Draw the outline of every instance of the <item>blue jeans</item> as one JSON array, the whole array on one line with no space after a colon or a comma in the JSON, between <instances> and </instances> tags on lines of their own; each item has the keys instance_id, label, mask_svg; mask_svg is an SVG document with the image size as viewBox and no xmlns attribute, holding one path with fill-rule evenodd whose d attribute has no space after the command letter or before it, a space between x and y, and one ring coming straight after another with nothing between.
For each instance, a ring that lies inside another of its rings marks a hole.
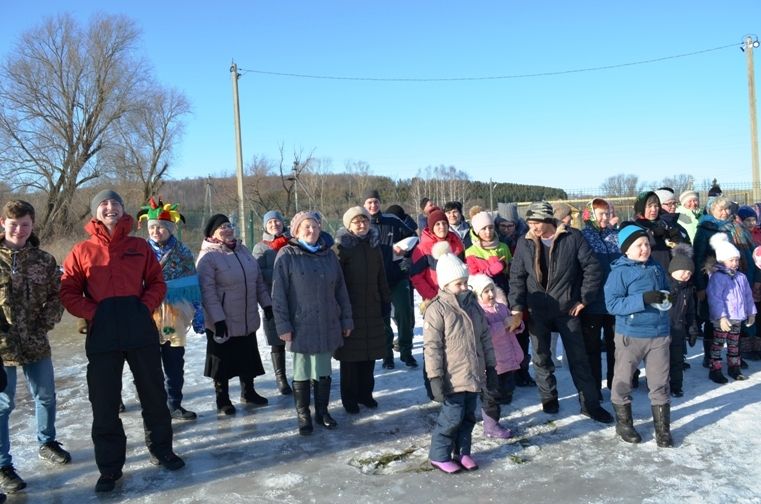
<instances>
[{"instance_id":1,"label":"blue jeans","mask_svg":"<svg viewBox=\"0 0 761 504\"><path fill-rule=\"evenodd\" d=\"M55 420L56 414L56 401L54 372L51 357L47 358L22 366L23 371L31 394L35 402L35 413L37 428L37 440L40 445L56 440ZM9 417L15 406L15 399L17 380L17 368L13 366L5 367L8 379L8 385L0 394L0 467L13 464L10 452Z\"/></svg>"},{"instance_id":2,"label":"blue jeans","mask_svg":"<svg viewBox=\"0 0 761 504\"><path fill-rule=\"evenodd\" d=\"M476 422L475 412L478 394L473 392L461 392L447 395L440 411L432 434L431 445L429 452L429 460L442 462L451 460L452 453L460 455L471 455L472 432Z\"/></svg>"}]
</instances>

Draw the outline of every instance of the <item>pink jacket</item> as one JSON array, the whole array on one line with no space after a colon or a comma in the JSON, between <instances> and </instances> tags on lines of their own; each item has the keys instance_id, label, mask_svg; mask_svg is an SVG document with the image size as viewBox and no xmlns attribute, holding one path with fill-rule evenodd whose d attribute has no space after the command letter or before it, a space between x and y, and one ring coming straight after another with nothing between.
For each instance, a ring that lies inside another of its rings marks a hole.
<instances>
[{"instance_id":1,"label":"pink jacket","mask_svg":"<svg viewBox=\"0 0 761 504\"><path fill-rule=\"evenodd\" d=\"M507 330L504 325L509 313L506 303L496 302L494 306L488 306L481 303L481 307L484 311L488 322L496 359L496 372L500 374L519 369L524 356L523 352L514 333ZM522 322L518 332L522 332L525 328Z\"/></svg>"}]
</instances>

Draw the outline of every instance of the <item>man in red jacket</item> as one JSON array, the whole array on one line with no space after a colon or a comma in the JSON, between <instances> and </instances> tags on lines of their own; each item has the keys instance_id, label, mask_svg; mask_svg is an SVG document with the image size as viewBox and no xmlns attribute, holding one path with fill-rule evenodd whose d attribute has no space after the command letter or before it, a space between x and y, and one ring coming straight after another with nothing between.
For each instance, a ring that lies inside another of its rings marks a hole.
<instances>
[{"instance_id":1,"label":"man in red jacket","mask_svg":"<svg viewBox=\"0 0 761 504\"><path fill-rule=\"evenodd\" d=\"M146 241L130 235L134 219L124 212L123 200L115 191L105 190L97 194L91 202L92 219L85 227L91 238L75 245L65 260L61 286L61 299L66 309L73 315L87 320L88 328L85 347L88 359L87 376L89 395L93 413L92 437L95 450L95 458L101 475L95 487L95 492L107 492L114 489L116 481L121 478L126 456L126 438L119 414L124 360L129 363L143 411L145 437L151 463L173 470L184 467L184 461L173 452L171 420L164 387L159 348L159 336L151 314L160 304L166 293L162 269Z\"/></svg>"}]
</instances>

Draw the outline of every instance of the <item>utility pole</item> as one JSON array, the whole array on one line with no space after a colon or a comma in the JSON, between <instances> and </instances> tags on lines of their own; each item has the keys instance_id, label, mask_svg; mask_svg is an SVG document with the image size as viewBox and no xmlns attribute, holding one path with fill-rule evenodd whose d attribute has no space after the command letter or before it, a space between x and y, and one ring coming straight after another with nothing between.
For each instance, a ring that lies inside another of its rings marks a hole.
<instances>
[{"instance_id":1,"label":"utility pole","mask_svg":"<svg viewBox=\"0 0 761 504\"><path fill-rule=\"evenodd\" d=\"M236 159L236 165L237 187L239 207L239 235L243 243L246 243L246 226L243 183L243 166L242 147L240 123L239 98L238 91L238 79L240 76L237 65L233 62L230 68L233 91L233 105L235 133Z\"/></svg>"},{"instance_id":2,"label":"utility pole","mask_svg":"<svg viewBox=\"0 0 761 504\"><path fill-rule=\"evenodd\" d=\"M761 200L761 174L759 171L759 159L758 138L756 116L756 104L753 53L753 49L759 47L758 37L747 35L744 39L741 49L745 52L747 67L750 119L751 143L752 165L752 187L753 201L757 201Z\"/></svg>"}]
</instances>

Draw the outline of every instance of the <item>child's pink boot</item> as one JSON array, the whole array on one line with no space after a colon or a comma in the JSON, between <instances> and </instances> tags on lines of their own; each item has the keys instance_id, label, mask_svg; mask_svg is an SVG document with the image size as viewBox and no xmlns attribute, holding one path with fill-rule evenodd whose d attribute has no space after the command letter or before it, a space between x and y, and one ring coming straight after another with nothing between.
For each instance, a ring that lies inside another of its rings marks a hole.
<instances>
[{"instance_id":1,"label":"child's pink boot","mask_svg":"<svg viewBox=\"0 0 761 504\"><path fill-rule=\"evenodd\" d=\"M455 460L466 470L471 471L477 470L479 466L473 458L469 455L461 455L459 456L455 456Z\"/></svg>"},{"instance_id":2,"label":"child's pink boot","mask_svg":"<svg viewBox=\"0 0 761 504\"><path fill-rule=\"evenodd\" d=\"M448 474L458 473L462 468L459 464L452 460L444 461L435 461L431 460L430 462L432 466Z\"/></svg>"}]
</instances>

